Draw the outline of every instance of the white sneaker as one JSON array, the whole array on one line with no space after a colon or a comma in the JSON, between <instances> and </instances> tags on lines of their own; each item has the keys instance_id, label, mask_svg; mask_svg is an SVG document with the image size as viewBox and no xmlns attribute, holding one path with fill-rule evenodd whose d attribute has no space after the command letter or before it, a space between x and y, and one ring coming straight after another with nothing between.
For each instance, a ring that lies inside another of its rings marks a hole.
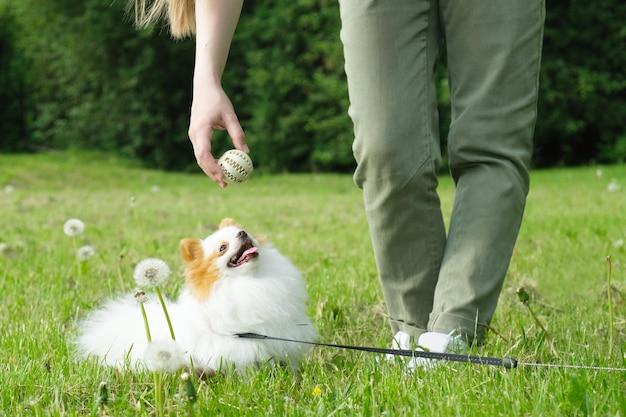
<instances>
[{"instance_id":1,"label":"white sneaker","mask_svg":"<svg viewBox=\"0 0 626 417\"><path fill-rule=\"evenodd\" d=\"M392 342L391 349L396 350L410 350L416 348L413 346L411 346L412 338L410 335L402 331L398 331L394 336ZM391 354L387 354L386 359L391 362L395 361L396 355Z\"/></svg>"},{"instance_id":2,"label":"white sneaker","mask_svg":"<svg viewBox=\"0 0 626 417\"><path fill-rule=\"evenodd\" d=\"M398 331L394 337L392 344L392 349L414 350L441 353L465 353L467 350L467 344L458 336L453 336L455 331L448 334L435 332L428 332L424 333L420 336L416 347L411 347L411 336L404 332ZM414 357L409 360L407 367L412 371L417 368L431 369L439 365L439 360L418 357ZM394 355L387 355L387 360L392 360Z\"/></svg>"}]
</instances>

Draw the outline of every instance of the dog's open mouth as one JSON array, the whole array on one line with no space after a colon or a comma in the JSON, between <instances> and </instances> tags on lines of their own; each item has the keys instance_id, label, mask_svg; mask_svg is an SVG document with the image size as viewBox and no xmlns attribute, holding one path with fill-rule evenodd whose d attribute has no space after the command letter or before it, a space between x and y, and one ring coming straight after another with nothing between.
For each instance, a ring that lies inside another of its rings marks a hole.
<instances>
[{"instance_id":1,"label":"dog's open mouth","mask_svg":"<svg viewBox=\"0 0 626 417\"><path fill-rule=\"evenodd\" d=\"M253 245L251 240L247 239L242 245L240 249L237 254L232 257L229 261L228 266L234 268L242 265L258 256L258 248Z\"/></svg>"}]
</instances>

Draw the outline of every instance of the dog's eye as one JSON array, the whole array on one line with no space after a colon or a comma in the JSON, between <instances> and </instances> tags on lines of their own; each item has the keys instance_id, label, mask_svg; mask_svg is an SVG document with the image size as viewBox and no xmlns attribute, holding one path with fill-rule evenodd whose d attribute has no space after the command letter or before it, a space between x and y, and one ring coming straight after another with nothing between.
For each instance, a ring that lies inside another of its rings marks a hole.
<instances>
[{"instance_id":1,"label":"dog's eye","mask_svg":"<svg viewBox=\"0 0 626 417\"><path fill-rule=\"evenodd\" d=\"M228 248L229 247L225 244L224 244L220 246L219 251L222 252L226 251Z\"/></svg>"}]
</instances>

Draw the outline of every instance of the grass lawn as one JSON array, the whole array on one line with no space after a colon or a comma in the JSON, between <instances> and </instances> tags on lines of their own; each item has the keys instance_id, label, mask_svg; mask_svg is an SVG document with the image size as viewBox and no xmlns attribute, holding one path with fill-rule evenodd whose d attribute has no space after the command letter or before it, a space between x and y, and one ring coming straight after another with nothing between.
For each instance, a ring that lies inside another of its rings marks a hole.
<instances>
[{"instance_id":1,"label":"grass lawn","mask_svg":"<svg viewBox=\"0 0 626 417\"><path fill-rule=\"evenodd\" d=\"M143 416L155 411L152 375L99 367L95 361L80 362L74 359L72 341L78 320L107 298L134 289L133 266L147 256L164 259L174 272L163 291L172 296L180 290L183 279L177 244L184 237L206 237L223 217L233 217L251 232L265 235L303 271L310 296L309 308L322 342L388 347L391 337L371 250L361 196L349 175L256 175L247 183L222 190L203 176L146 170L114 157L80 153L62 153L41 155L0 155L0 416ZM522 362L626 367L626 165L534 171L524 223L487 343L472 354L515 358ZM388 416L423 415L427 416L564 415L626 416L626 372L520 366L514 370L465 364L444 364L432 370L407 374L401 365L379 360L379 355L316 347L297 376L286 371L220 376L204 382L194 381L199 397L191 410L179 394L181 383L175 375L165 375L168 415L205 415ZM451 211L454 189L451 179L442 177L440 187L444 212ZM71 239L63 233L64 222L73 217L85 222L85 232ZM515 292L522 286L531 296L529 305L548 332L542 331ZM90 260L78 262L76 248L90 244L97 253ZM99 403L98 386L105 381L110 395L106 404ZM611 256L612 315L609 308L607 256Z\"/></svg>"}]
</instances>

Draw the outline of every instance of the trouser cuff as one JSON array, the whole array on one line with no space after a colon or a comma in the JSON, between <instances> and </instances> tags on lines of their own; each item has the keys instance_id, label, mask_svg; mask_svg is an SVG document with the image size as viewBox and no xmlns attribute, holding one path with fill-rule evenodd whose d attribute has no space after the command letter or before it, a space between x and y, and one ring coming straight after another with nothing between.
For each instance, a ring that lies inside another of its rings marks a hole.
<instances>
[{"instance_id":1,"label":"trouser cuff","mask_svg":"<svg viewBox=\"0 0 626 417\"><path fill-rule=\"evenodd\" d=\"M429 326L429 331L448 334L454 331L461 337L466 339L469 344L482 344L488 324L479 322L477 319L472 320L465 317L448 313L439 313L437 314L431 314Z\"/></svg>"}]
</instances>

